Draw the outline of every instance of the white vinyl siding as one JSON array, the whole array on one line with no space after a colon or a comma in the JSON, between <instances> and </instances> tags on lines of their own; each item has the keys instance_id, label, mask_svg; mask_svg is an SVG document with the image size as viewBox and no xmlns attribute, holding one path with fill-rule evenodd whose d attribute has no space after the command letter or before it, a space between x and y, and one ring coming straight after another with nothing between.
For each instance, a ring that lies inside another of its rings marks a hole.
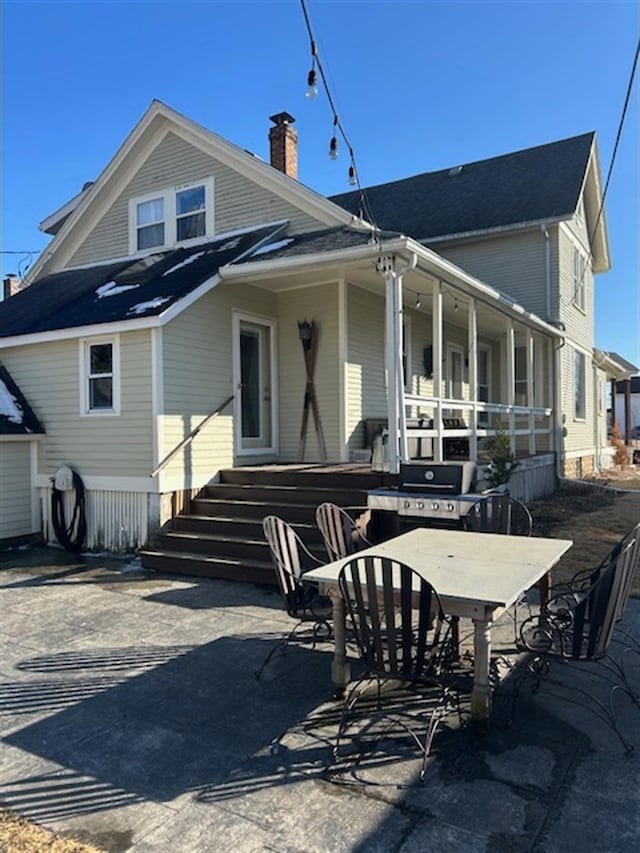
<instances>
[{"instance_id":1,"label":"white vinyl siding","mask_svg":"<svg viewBox=\"0 0 640 853\"><path fill-rule=\"evenodd\" d=\"M340 428L340 395L342 366L338 357L338 324L339 286L337 282L291 290L278 294L278 337L280 440L280 457L282 461L297 461L306 381L306 374L302 348L298 335L297 321L315 321L318 334L316 365L314 376L316 395L329 461L336 462L341 459L342 439ZM320 461L313 419L310 415L307 436L305 462Z\"/></svg>"},{"instance_id":2,"label":"white vinyl siding","mask_svg":"<svg viewBox=\"0 0 640 853\"><path fill-rule=\"evenodd\" d=\"M15 537L28 535L33 532L31 466L31 441L1 440L0 445L0 504L0 540Z\"/></svg>"},{"instance_id":3,"label":"white vinyl siding","mask_svg":"<svg viewBox=\"0 0 640 853\"><path fill-rule=\"evenodd\" d=\"M238 172L219 162L173 133L168 133L141 167L137 173L66 265L70 267L107 259L127 256L129 252L129 200L162 192L165 188L204 181L209 175L214 177L215 233L222 233L268 222L289 220L292 234L326 227L274 193L263 188Z\"/></svg>"},{"instance_id":4,"label":"white vinyl siding","mask_svg":"<svg viewBox=\"0 0 640 853\"><path fill-rule=\"evenodd\" d=\"M122 476L148 476L152 469L151 355L149 330L120 334L121 396L121 412L119 417L83 417L79 416L81 381L77 339L30 345L3 351L3 361L35 412L45 425L47 432L40 445L38 473L49 476L61 465L66 464L78 470L81 475Z\"/></svg>"},{"instance_id":5,"label":"white vinyl siding","mask_svg":"<svg viewBox=\"0 0 640 853\"><path fill-rule=\"evenodd\" d=\"M457 244L433 243L432 249L481 280L507 294L514 300L542 318L546 318L546 239L540 228L526 232L506 234L501 236ZM555 229L550 229L550 261L552 280L557 266L557 253L555 247Z\"/></svg>"},{"instance_id":6,"label":"white vinyl siding","mask_svg":"<svg viewBox=\"0 0 640 853\"><path fill-rule=\"evenodd\" d=\"M584 279L584 309L580 310L575 303L574 250L578 244L575 238L566 227L561 227L559 245L560 253L559 277L560 307L559 319L564 323L568 336L586 349L591 349L594 344L594 289L593 285L594 281L591 265L587 264ZM587 254L582 249L585 259Z\"/></svg>"},{"instance_id":7,"label":"white vinyl siding","mask_svg":"<svg viewBox=\"0 0 640 853\"><path fill-rule=\"evenodd\" d=\"M163 330L163 354L164 414L160 413L163 441L160 456L164 457L208 415L234 393L232 385L232 313L234 309L272 317L276 316L275 296L265 290L238 284L230 286L220 285L167 324ZM200 432L194 441L168 465L162 477L174 483L177 477L183 487L188 488L208 482L222 468L234 465L233 434L233 408L231 404Z\"/></svg>"}]
</instances>

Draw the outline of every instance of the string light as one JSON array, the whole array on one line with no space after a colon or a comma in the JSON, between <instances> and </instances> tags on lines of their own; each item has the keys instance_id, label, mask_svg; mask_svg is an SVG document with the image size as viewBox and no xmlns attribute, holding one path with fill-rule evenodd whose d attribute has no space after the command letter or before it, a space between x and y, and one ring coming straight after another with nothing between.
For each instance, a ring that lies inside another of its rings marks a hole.
<instances>
[{"instance_id":1,"label":"string light","mask_svg":"<svg viewBox=\"0 0 640 853\"><path fill-rule=\"evenodd\" d=\"M315 99L318 93L317 80L317 76L315 68L315 58L314 63L311 69L308 74L307 81L307 88L306 92L305 97L309 99Z\"/></svg>"},{"instance_id":2,"label":"string light","mask_svg":"<svg viewBox=\"0 0 640 853\"><path fill-rule=\"evenodd\" d=\"M353 164L349 166L348 175L348 181L350 186L357 186L357 179L355 169Z\"/></svg>"},{"instance_id":3,"label":"string light","mask_svg":"<svg viewBox=\"0 0 640 853\"><path fill-rule=\"evenodd\" d=\"M336 135L336 128L338 124L338 118L336 115L333 122L334 126L333 135L330 141L328 154L330 159L335 160L337 159L339 154L338 147L338 141Z\"/></svg>"}]
</instances>

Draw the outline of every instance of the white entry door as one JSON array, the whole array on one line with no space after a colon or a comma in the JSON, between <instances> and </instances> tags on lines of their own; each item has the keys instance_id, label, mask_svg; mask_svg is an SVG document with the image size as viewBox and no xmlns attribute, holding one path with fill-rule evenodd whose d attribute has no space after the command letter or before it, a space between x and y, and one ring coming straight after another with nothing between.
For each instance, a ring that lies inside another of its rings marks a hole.
<instances>
[{"instance_id":1,"label":"white entry door","mask_svg":"<svg viewBox=\"0 0 640 853\"><path fill-rule=\"evenodd\" d=\"M275 392L275 323L265 319L234 313L234 368L236 453L248 455L275 452L276 419Z\"/></svg>"}]
</instances>

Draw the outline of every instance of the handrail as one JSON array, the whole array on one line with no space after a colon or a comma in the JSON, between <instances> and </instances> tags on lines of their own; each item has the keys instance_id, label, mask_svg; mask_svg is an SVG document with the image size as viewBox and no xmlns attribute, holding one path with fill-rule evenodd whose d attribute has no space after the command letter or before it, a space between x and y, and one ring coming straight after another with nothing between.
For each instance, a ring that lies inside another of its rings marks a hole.
<instances>
[{"instance_id":1,"label":"handrail","mask_svg":"<svg viewBox=\"0 0 640 853\"><path fill-rule=\"evenodd\" d=\"M230 395L224 402L208 415L184 438L181 441L156 467L149 476L154 477L188 444L193 440L204 426L213 418L222 412L229 404L234 399L234 395Z\"/></svg>"}]
</instances>

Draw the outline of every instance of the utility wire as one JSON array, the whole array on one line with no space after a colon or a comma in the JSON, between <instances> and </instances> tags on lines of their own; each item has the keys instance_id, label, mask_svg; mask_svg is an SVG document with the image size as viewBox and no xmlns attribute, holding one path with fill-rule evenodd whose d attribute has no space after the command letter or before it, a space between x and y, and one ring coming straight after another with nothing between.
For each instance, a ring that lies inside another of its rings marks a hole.
<instances>
[{"instance_id":1,"label":"utility wire","mask_svg":"<svg viewBox=\"0 0 640 853\"><path fill-rule=\"evenodd\" d=\"M351 182L355 182L359 196L361 209L369 223L374 227L374 239L379 242L378 234L379 230L365 191L361 184L354 151L339 116L337 109L317 47L305 0L300 0L303 14L310 42L312 61L312 67L308 77L310 86L315 80L315 67L317 66L322 84L332 113L334 134L330 143L330 151L333 158L337 157L337 144L336 133L340 134L348 152L350 160L349 177Z\"/></svg>"},{"instance_id":2,"label":"utility wire","mask_svg":"<svg viewBox=\"0 0 640 853\"><path fill-rule=\"evenodd\" d=\"M640 38L637 45L627 87L626 93L617 131L610 163L598 213L593 227L589 236L589 251L587 261L583 266L580 277L575 286L571 302L575 303L578 291L582 289L586 272L593 257L592 245L604 211L604 206L611 179L630 99L640 54Z\"/></svg>"}]
</instances>

